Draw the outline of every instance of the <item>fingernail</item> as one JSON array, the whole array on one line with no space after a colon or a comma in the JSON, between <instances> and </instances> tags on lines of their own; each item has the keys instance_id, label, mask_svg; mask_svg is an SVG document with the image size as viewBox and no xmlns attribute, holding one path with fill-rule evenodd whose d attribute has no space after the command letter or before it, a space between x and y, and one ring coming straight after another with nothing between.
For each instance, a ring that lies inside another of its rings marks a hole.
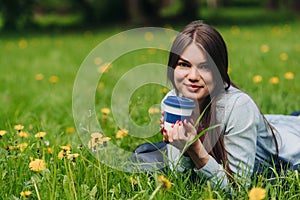
<instances>
[{"instance_id":1,"label":"fingernail","mask_svg":"<svg viewBox=\"0 0 300 200\"><path fill-rule=\"evenodd\" d=\"M174 124L173 125L172 123L171 128L174 128Z\"/></svg>"},{"instance_id":2,"label":"fingernail","mask_svg":"<svg viewBox=\"0 0 300 200\"><path fill-rule=\"evenodd\" d=\"M162 130L164 131L162 132L167 133L167 130L165 129Z\"/></svg>"}]
</instances>

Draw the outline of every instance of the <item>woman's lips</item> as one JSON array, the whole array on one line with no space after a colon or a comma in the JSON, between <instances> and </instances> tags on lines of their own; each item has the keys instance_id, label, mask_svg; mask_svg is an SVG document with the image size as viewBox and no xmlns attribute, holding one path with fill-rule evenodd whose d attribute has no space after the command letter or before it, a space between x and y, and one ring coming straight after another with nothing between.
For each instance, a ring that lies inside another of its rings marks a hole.
<instances>
[{"instance_id":1,"label":"woman's lips","mask_svg":"<svg viewBox=\"0 0 300 200\"><path fill-rule=\"evenodd\" d=\"M199 89L203 88L203 86L191 84L185 84L188 90L194 92L198 91Z\"/></svg>"}]
</instances>

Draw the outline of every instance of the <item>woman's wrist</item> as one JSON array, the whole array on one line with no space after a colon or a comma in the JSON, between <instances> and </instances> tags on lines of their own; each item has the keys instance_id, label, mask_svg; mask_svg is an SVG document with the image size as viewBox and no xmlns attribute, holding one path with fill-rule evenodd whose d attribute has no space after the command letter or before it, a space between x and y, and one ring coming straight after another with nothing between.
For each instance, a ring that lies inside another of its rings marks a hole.
<instances>
[{"instance_id":1,"label":"woman's wrist","mask_svg":"<svg viewBox=\"0 0 300 200\"><path fill-rule=\"evenodd\" d=\"M186 152L193 161L195 165L196 168L199 169L206 165L207 162L209 161L210 157L209 155L200 141L199 140L194 143L188 148L187 152Z\"/></svg>"}]
</instances>

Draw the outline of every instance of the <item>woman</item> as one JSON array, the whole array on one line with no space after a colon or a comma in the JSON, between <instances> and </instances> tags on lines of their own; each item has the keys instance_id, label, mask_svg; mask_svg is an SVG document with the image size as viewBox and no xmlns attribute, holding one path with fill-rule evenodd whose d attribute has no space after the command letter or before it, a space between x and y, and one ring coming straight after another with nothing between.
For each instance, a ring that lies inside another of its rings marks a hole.
<instances>
[{"instance_id":1,"label":"woman","mask_svg":"<svg viewBox=\"0 0 300 200\"><path fill-rule=\"evenodd\" d=\"M198 175L206 177L215 185L226 186L230 181L231 177L236 176L242 177L249 183L250 178L254 173L261 172L270 167L274 167L279 170L283 167L290 169L296 169L300 163L300 117L296 116L270 115L262 115L255 103L247 94L240 90L232 83L228 74L228 57L225 43L221 35L212 27L201 22L197 21L186 26L176 38L171 49L168 65L168 77L174 88L167 95L177 95L192 99L197 106L193 112L191 121L176 122L171 129L165 130L163 124L164 118L161 119L161 131L163 135L164 141L168 143L168 156L172 163L171 168L182 172L190 168ZM194 140L199 132L207 128L217 124L221 125L207 132L192 143L184 153L184 156L180 157L181 152L186 144ZM193 122L196 122L202 112L205 112L199 123L194 127Z\"/></svg>"}]
</instances>

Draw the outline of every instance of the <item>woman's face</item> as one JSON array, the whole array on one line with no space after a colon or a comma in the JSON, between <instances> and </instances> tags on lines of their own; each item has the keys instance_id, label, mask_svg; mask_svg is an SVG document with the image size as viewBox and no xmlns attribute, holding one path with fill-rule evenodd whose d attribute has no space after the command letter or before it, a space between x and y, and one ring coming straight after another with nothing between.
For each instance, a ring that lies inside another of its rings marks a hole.
<instances>
[{"instance_id":1,"label":"woman's face","mask_svg":"<svg viewBox=\"0 0 300 200\"><path fill-rule=\"evenodd\" d=\"M200 101L200 102L206 98L215 87L215 83L213 78L213 74L208 63L204 52L197 46L192 42L183 52L180 57L175 68L174 73L174 81L177 89L184 97Z\"/></svg>"}]
</instances>

